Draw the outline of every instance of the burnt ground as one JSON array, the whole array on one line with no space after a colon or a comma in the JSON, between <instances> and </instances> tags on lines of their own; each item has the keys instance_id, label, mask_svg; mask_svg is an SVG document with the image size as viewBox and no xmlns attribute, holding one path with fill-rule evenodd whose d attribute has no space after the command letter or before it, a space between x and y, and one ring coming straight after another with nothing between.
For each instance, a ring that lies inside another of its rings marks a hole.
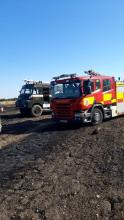
<instances>
[{"instance_id":1,"label":"burnt ground","mask_svg":"<svg viewBox=\"0 0 124 220\"><path fill-rule=\"evenodd\" d=\"M5 112L2 117L3 125L3 132L0 136L0 220L88 220L120 220L124 219L124 117L122 117L107 121L98 126L85 125L80 127L76 125L61 125L51 122L51 115L44 115L39 118L23 118L14 110Z\"/></svg>"}]
</instances>

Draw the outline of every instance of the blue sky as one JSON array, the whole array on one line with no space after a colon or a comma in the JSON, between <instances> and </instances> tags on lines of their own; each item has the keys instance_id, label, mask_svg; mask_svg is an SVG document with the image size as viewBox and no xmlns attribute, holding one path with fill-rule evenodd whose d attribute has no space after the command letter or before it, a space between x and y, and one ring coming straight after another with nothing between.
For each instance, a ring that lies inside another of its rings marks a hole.
<instances>
[{"instance_id":1,"label":"blue sky","mask_svg":"<svg viewBox=\"0 0 124 220\"><path fill-rule=\"evenodd\" d=\"M50 81L52 77L58 74L69 73L76 73L83 74L83 70L94 69L107 75L123 76L124 70L124 0L0 0L0 81L0 98L8 98L17 96L24 79L32 79L37 80Z\"/></svg>"}]
</instances>

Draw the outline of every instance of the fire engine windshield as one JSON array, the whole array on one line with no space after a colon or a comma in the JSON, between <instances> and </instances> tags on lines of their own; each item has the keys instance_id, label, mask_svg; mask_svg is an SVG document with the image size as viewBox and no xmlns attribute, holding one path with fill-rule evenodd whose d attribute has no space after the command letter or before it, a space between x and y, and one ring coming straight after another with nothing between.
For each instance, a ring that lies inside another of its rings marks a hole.
<instances>
[{"instance_id":1,"label":"fire engine windshield","mask_svg":"<svg viewBox=\"0 0 124 220\"><path fill-rule=\"evenodd\" d=\"M81 96L81 88L80 81L74 81L76 82L72 82L58 83L53 83L52 86L52 97L55 98L76 98Z\"/></svg>"},{"instance_id":2,"label":"fire engine windshield","mask_svg":"<svg viewBox=\"0 0 124 220\"><path fill-rule=\"evenodd\" d=\"M33 85L29 85L31 84L27 85L24 85L21 90L20 93L21 94L32 94L33 92Z\"/></svg>"}]
</instances>

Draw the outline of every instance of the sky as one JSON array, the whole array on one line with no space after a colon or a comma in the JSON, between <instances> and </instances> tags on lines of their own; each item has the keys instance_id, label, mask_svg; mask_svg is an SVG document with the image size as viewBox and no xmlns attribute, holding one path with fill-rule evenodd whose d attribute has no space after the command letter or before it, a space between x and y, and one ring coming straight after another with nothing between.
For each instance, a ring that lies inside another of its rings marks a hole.
<instances>
[{"instance_id":1,"label":"sky","mask_svg":"<svg viewBox=\"0 0 124 220\"><path fill-rule=\"evenodd\" d=\"M124 1L122 0L0 0L0 82L0 98L10 98L17 97L20 89L23 83L24 79L41 80L46 82L51 81L52 77L60 74L77 73L82 76L85 70L93 69L106 75L121 76L124 80Z\"/></svg>"}]
</instances>

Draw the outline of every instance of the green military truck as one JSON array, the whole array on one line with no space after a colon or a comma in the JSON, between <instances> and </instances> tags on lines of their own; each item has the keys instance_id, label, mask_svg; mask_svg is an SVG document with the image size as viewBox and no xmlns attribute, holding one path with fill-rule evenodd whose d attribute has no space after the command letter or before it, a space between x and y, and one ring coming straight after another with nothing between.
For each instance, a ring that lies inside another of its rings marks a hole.
<instances>
[{"instance_id":1,"label":"green military truck","mask_svg":"<svg viewBox=\"0 0 124 220\"><path fill-rule=\"evenodd\" d=\"M21 111L19 112L23 115L30 115L36 117L41 116L43 112L48 111L50 111L50 102L51 98L50 91L50 84L48 83L44 83L41 81L37 81L25 80L17 100L16 103L16 107Z\"/></svg>"}]
</instances>

